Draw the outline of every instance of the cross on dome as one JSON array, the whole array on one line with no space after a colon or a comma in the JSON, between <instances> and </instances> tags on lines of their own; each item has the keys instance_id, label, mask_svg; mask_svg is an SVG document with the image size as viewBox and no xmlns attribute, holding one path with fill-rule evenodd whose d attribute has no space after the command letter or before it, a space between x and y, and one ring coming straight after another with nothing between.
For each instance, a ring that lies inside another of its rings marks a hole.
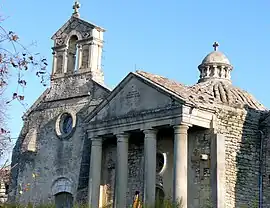
<instances>
[{"instance_id":1,"label":"cross on dome","mask_svg":"<svg viewBox=\"0 0 270 208\"><path fill-rule=\"evenodd\" d=\"M217 52L218 46L219 48L219 43L218 42L214 42L213 47L215 52L216 50Z\"/></svg>"},{"instance_id":2,"label":"cross on dome","mask_svg":"<svg viewBox=\"0 0 270 208\"><path fill-rule=\"evenodd\" d=\"M80 16L79 11L80 5L78 1L75 1L74 5L73 6L73 11L74 9L73 16L78 17Z\"/></svg>"}]
</instances>

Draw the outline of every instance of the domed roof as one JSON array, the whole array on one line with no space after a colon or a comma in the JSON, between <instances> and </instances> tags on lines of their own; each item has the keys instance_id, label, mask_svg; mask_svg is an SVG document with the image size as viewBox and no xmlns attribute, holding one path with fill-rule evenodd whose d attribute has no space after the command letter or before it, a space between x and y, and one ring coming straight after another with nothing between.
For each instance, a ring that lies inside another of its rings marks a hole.
<instances>
[{"instance_id":1,"label":"domed roof","mask_svg":"<svg viewBox=\"0 0 270 208\"><path fill-rule=\"evenodd\" d=\"M210 53L203 59L202 64L206 64L219 63L224 64L231 65L229 60L222 52L218 51L214 51Z\"/></svg>"},{"instance_id":2,"label":"domed roof","mask_svg":"<svg viewBox=\"0 0 270 208\"><path fill-rule=\"evenodd\" d=\"M196 105L206 107L213 108L226 106L238 108L243 108L247 107L252 108L258 110L266 110L267 108L265 107L252 96L252 95L245 91L233 86L231 83L218 80L209 80L205 82L201 82L196 84L192 86L186 86L182 84L164 77L157 75L141 71L136 71L136 75L142 76L145 78L150 80L156 84L165 88L179 96L188 103L192 103Z\"/></svg>"},{"instance_id":3,"label":"domed roof","mask_svg":"<svg viewBox=\"0 0 270 208\"><path fill-rule=\"evenodd\" d=\"M247 106L251 108L260 110L264 110L267 109L252 96L252 95L245 91L236 87L235 87L231 84L225 82L214 80L210 80L207 82L202 82L189 87L190 91L189 100L195 101L197 103L208 104L212 104L217 105L215 104L225 105L233 107L243 107Z\"/></svg>"}]
</instances>

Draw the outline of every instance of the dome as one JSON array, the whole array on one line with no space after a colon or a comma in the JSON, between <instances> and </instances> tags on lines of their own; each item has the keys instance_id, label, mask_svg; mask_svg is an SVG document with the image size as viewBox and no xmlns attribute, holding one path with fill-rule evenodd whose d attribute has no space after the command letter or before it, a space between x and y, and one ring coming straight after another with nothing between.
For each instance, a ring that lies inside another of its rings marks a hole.
<instances>
[{"instance_id":1,"label":"dome","mask_svg":"<svg viewBox=\"0 0 270 208\"><path fill-rule=\"evenodd\" d=\"M251 95L247 92L232 85L225 82L213 80L209 80L208 82L204 82L196 84L190 87L189 86L190 92L189 99L196 103L200 103L204 105L210 104L211 105L217 105L217 104L230 106L233 107L247 106L254 109L261 110L265 110L266 108L260 103Z\"/></svg>"},{"instance_id":2,"label":"dome","mask_svg":"<svg viewBox=\"0 0 270 208\"><path fill-rule=\"evenodd\" d=\"M218 51L214 51L209 54L203 59L202 64L210 64L219 63L224 64L231 65L229 60L222 52Z\"/></svg>"},{"instance_id":3,"label":"dome","mask_svg":"<svg viewBox=\"0 0 270 208\"><path fill-rule=\"evenodd\" d=\"M247 107L258 110L265 110L267 109L250 94L244 90L233 86L231 83L218 79L210 79L206 81L202 82L196 84L191 86L187 86L177 82L161 76L141 71L136 71L136 75L141 76L151 81L159 86L161 86L179 96L187 103L189 103L206 108L224 108L224 106L236 108L245 108Z\"/></svg>"}]
</instances>

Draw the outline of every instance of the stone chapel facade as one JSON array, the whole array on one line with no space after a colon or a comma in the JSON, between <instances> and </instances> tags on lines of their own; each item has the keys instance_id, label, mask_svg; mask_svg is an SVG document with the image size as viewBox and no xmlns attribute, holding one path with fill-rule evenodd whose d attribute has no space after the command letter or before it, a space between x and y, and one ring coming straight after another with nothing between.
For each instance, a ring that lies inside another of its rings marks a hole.
<instances>
[{"instance_id":1,"label":"stone chapel facade","mask_svg":"<svg viewBox=\"0 0 270 208\"><path fill-rule=\"evenodd\" d=\"M75 3L73 16L52 36L54 42L51 86L38 99L23 117L24 125L13 151L9 202L56 203L57 207L69 207L76 202L87 202L94 208L110 204L118 208L122 208L132 205L135 192L139 194L140 198L147 204L154 204L156 199L171 198L175 201L181 198L184 208L215 207L221 208L250 207L259 205L270 206L270 139L270 118L268 110L248 93L234 86L231 81L231 73L233 67L227 57L217 49L218 44L214 43L214 51L208 54L198 67L200 75L198 82L192 86L187 86L160 76L141 71L131 72L112 91L105 86L101 63L104 29L81 19L78 12L79 5Z\"/></svg>"}]
</instances>

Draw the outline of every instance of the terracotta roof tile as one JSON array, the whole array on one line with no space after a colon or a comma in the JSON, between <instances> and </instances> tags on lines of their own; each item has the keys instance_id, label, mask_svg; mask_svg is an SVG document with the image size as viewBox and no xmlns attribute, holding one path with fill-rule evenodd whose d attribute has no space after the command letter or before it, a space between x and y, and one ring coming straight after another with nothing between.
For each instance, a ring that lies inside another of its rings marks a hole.
<instances>
[{"instance_id":1,"label":"terracotta roof tile","mask_svg":"<svg viewBox=\"0 0 270 208\"><path fill-rule=\"evenodd\" d=\"M186 91L188 90L187 86L186 86L182 84L164 77L157 75L142 71L136 71L135 73L144 77L150 80L156 84L161 86L174 93L178 95L184 99L186 98L185 93L189 93Z\"/></svg>"},{"instance_id":2,"label":"terracotta roof tile","mask_svg":"<svg viewBox=\"0 0 270 208\"><path fill-rule=\"evenodd\" d=\"M208 107L213 108L211 107L216 107L217 104L221 105L225 105L233 107L240 107L247 106L254 109L262 110L266 110L266 108L249 94L249 93L245 91L235 87L231 84L227 84L221 81L214 80L210 80L196 84L192 86L187 86L177 82L161 76L142 71L137 71L134 73L147 79L153 82L157 85L163 87L168 90L179 96L186 102L194 104L198 106Z\"/></svg>"}]
</instances>

